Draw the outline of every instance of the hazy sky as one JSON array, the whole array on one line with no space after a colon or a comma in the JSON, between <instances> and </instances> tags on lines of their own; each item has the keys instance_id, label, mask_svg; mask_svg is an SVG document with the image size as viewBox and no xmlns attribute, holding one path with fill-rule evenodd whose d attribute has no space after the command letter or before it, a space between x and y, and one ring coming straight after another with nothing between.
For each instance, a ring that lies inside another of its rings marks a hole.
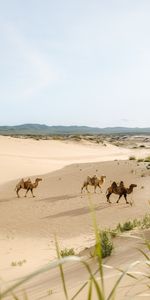
<instances>
[{"instance_id":1,"label":"hazy sky","mask_svg":"<svg viewBox=\"0 0 150 300\"><path fill-rule=\"evenodd\" d=\"M23 123L42 123L50 125L84 125L104 127L109 126L150 126L150 0L18 0L0 0L0 37L1 41L0 58L0 125L11 125Z\"/></svg>"}]
</instances>

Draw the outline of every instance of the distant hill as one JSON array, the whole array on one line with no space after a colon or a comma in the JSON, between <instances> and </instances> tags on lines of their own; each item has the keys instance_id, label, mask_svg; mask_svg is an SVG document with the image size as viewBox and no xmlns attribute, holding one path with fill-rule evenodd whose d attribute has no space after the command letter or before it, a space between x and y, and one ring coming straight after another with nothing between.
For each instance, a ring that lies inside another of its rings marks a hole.
<instances>
[{"instance_id":1,"label":"distant hill","mask_svg":"<svg viewBox=\"0 0 150 300\"><path fill-rule=\"evenodd\" d=\"M79 134L83 134L81 135L87 134L91 134L89 135L96 134L150 134L150 128L138 128L118 127L112 127L100 128L96 127L80 126L51 126L36 124L22 124L24 125L10 126L0 126L0 134L3 135L61 135L68 134L66 135Z\"/></svg>"}]
</instances>

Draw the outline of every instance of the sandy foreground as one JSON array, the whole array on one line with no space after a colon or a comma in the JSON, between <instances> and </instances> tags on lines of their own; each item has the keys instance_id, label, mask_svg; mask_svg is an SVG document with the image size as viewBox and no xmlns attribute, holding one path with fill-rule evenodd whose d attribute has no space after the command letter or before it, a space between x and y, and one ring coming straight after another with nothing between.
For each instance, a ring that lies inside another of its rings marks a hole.
<instances>
[{"instance_id":1,"label":"sandy foreground","mask_svg":"<svg viewBox=\"0 0 150 300\"><path fill-rule=\"evenodd\" d=\"M98 225L102 228L112 227L116 225L120 222L134 218L140 218L150 211L150 170L146 170L146 164L127 160L131 154L137 157L145 157L149 155L150 151L146 149L134 149L130 150L109 145L105 146L86 143L79 143L55 141L38 141L26 139L18 139L7 137L0 137L0 163L1 167L0 180L0 257L2 258L0 264L0 273L3 286L5 286L5 282L11 284L18 278L27 274L53 260L56 256L55 251L54 234L56 234L61 248L74 248L77 253L94 244L94 237L91 216L89 209L89 197L85 191L82 196L80 191L83 181L87 175L106 175L106 181L102 189L103 193L98 192L94 195L92 187L90 197L94 203L96 212ZM115 203L118 196L112 196L112 203L111 205L106 202L105 192L107 188L113 180L119 181L123 180L127 186L131 183L136 183L137 187L134 191L133 195L129 195L129 200L134 204L131 206L126 204L123 198L118 205ZM54 278L52 278L54 295L48 297L48 290L51 289L48 274L40 278L40 282L45 282L45 285L39 287L39 280L35 285L31 283L29 295L31 291L31 299L64 299L58 287L57 275L54 273ZM37 174L43 179L38 188L34 192L36 197L32 198L30 194L24 199L24 191L20 192L21 198L17 199L14 189L19 178L33 176L33 181ZM121 266L125 266L128 260L133 260L129 256L129 252L134 253L132 258L136 258L133 250L134 244L130 245L130 241L125 243L127 248L126 254L119 251ZM85 276L83 271L80 276L78 267L71 266L68 272L73 278L74 268L78 283L81 283ZM116 264L118 260L112 256L110 263ZM120 249L124 250L124 245L122 241L120 243ZM74 291L76 286L70 283L70 288Z\"/></svg>"}]
</instances>

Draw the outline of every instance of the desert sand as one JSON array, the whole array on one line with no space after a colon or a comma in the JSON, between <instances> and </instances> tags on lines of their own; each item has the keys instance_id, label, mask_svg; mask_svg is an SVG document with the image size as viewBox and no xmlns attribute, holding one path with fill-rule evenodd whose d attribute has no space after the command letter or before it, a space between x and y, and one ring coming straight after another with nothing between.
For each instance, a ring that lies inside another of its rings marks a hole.
<instances>
[{"instance_id":1,"label":"desert sand","mask_svg":"<svg viewBox=\"0 0 150 300\"><path fill-rule=\"evenodd\" d=\"M141 157L145 157L150 154L150 149L128 149L117 147L113 145L108 143L103 144L95 144L88 142L83 141L79 143L70 141L46 140L25 139L0 136L0 165L3 172L0 173L0 184L14 179L29 176L40 174L44 174L56 170L63 168L64 166L76 163L80 163L101 161L110 161L116 159L120 159L124 160L129 158L129 156L134 155L139 158Z\"/></svg>"},{"instance_id":2,"label":"desert sand","mask_svg":"<svg viewBox=\"0 0 150 300\"><path fill-rule=\"evenodd\" d=\"M1 167L0 182L0 241L1 245L0 250L0 256L2 259L0 265L1 282L3 282L3 288L17 279L31 272L56 258L54 235L56 235L61 249L66 248L73 248L77 254L86 248L94 245L94 236L91 215L89 208L89 199L91 199L95 207L98 224L100 228L112 228L120 222L135 218L140 218L149 212L150 204L150 187L149 183L150 175L150 170L146 169L146 163L127 160L131 154L137 157L147 157L150 153L149 149L128 149L120 148L110 144L102 145L95 145L88 143L81 143L58 141L38 141L26 139L17 139L9 137L0 137L0 163ZM128 196L128 200L134 205L127 205L122 198L119 204L116 204L117 196L111 195L112 205L107 203L105 194L107 189L110 184L114 180L118 182L122 179L127 187L131 183L138 184L133 194ZM23 198L25 191L20 192L21 198L17 198L14 188L20 178L30 176L33 181L38 176L42 177L42 181L34 192L36 196L34 199L29 192L28 198ZM38 280L29 284L28 290L32 300L45 296L44 300L50 298L46 295L51 287L48 274L45 274L39 281L45 283L41 286ZM93 188L91 186L89 195L85 192L81 195L80 190L84 179L89 175L95 175L99 176L106 175L106 181L102 188L102 194L98 189L96 194L93 193ZM119 252L120 258L119 262L121 267L126 266L127 262L139 256L132 250L135 244L127 240L126 245L127 250L125 255L123 240L119 241L120 247ZM70 265L72 266L67 270L71 277L79 277L75 284L73 279L70 288L73 292L76 286L83 281L86 273L81 271L79 276L79 266ZM50 299L64 299L61 292L61 288L58 282L55 271L52 276L52 283L53 294ZM116 264L117 260L114 254L108 263ZM17 262L22 262L20 267ZM130 258L129 252L133 253Z\"/></svg>"}]
</instances>

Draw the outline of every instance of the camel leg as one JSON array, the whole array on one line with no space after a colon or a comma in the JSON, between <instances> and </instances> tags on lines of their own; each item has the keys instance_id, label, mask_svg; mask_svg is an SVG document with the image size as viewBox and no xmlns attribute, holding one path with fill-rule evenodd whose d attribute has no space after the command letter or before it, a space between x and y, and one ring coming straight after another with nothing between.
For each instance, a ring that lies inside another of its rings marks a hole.
<instances>
[{"instance_id":1,"label":"camel leg","mask_svg":"<svg viewBox=\"0 0 150 300\"><path fill-rule=\"evenodd\" d=\"M88 193L87 185L84 183L81 189L81 193L82 193L84 188L86 188L86 189Z\"/></svg>"},{"instance_id":2,"label":"camel leg","mask_svg":"<svg viewBox=\"0 0 150 300\"><path fill-rule=\"evenodd\" d=\"M128 195L124 194L124 197L126 201L126 204L130 204L129 203L127 200L127 196Z\"/></svg>"},{"instance_id":3,"label":"camel leg","mask_svg":"<svg viewBox=\"0 0 150 300\"><path fill-rule=\"evenodd\" d=\"M109 199L112 193L108 193L106 196L107 200L107 202L111 203L110 199Z\"/></svg>"},{"instance_id":4,"label":"camel leg","mask_svg":"<svg viewBox=\"0 0 150 300\"><path fill-rule=\"evenodd\" d=\"M29 190L28 188L24 196L25 197L26 197Z\"/></svg>"},{"instance_id":5,"label":"camel leg","mask_svg":"<svg viewBox=\"0 0 150 300\"><path fill-rule=\"evenodd\" d=\"M122 196L122 195L123 194L119 195L119 197L117 201L115 202L118 203L119 203L119 201Z\"/></svg>"},{"instance_id":6,"label":"camel leg","mask_svg":"<svg viewBox=\"0 0 150 300\"><path fill-rule=\"evenodd\" d=\"M88 185L86 185L86 189L89 194Z\"/></svg>"},{"instance_id":7,"label":"camel leg","mask_svg":"<svg viewBox=\"0 0 150 300\"><path fill-rule=\"evenodd\" d=\"M35 197L35 195L33 193L33 189L30 189L32 196Z\"/></svg>"},{"instance_id":8,"label":"camel leg","mask_svg":"<svg viewBox=\"0 0 150 300\"><path fill-rule=\"evenodd\" d=\"M19 187L16 191L17 197L20 198L19 192L20 188Z\"/></svg>"},{"instance_id":9,"label":"camel leg","mask_svg":"<svg viewBox=\"0 0 150 300\"><path fill-rule=\"evenodd\" d=\"M87 185L83 184L81 190L81 195L83 191L83 190L86 186Z\"/></svg>"},{"instance_id":10,"label":"camel leg","mask_svg":"<svg viewBox=\"0 0 150 300\"><path fill-rule=\"evenodd\" d=\"M100 185L97 186L100 188L101 194L102 192L102 190Z\"/></svg>"}]
</instances>

